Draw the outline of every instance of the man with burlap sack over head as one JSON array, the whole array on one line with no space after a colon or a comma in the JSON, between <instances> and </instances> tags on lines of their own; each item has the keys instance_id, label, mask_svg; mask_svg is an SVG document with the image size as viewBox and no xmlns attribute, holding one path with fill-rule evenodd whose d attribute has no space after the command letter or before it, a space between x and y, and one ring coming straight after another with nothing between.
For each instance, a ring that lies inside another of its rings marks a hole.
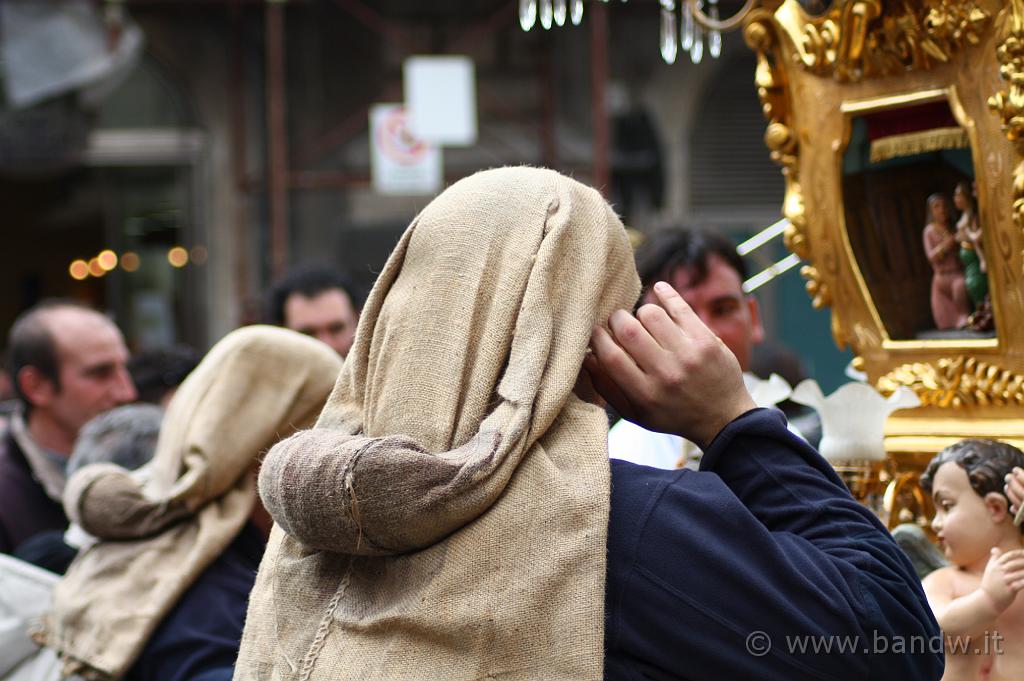
<instances>
[{"instance_id":1,"label":"man with burlap sack over head","mask_svg":"<svg viewBox=\"0 0 1024 681\"><path fill-rule=\"evenodd\" d=\"M231 679L247 602L271 522L257 499L255 478L259 458L275 442L312 423L324 404L342 364L329 346L290 330L254 325L234 331L216 344L173 396L162 423L153 460L133 473L111 463L86 466L70 478L63 502L71 520L96 540L83 547L54 592L54 603L38 637L62 656L64 672L93 680L174 681Z\"/></svg>"},{"instance_id":2,"label":"man with burlap sack over head","mask_svg":"<svg viewBox=\"0 0 1024 681\"><path fill-rule=\"evenodd\" d=\"M596 191L548 169L508 168L480 172L449 187L415 218L392 253L364 307L354 345L317 425L275 445L260 470L260 494L275 523L252 595L235 676L236 680L415 680L772 679L937 679L942 655L793 655L780 644L769 655L746 652L751 634L928 635L938 633L913 570L875 518L853 500L823 459L770 410L754 409L735 358L668 286L655 289L660 302L629 314L640 290L629 242L620 220ZM625 415L651 428L678 433L706 447L701 472L658 470L606 458L607 422L594 385Z\"/></svg>"}]
</instances>

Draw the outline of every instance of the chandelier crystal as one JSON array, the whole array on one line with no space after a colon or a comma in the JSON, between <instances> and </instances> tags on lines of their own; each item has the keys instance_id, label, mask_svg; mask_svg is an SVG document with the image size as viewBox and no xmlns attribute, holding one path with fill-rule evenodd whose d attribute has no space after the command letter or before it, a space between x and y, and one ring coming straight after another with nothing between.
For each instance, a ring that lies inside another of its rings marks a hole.
<instances>
[{"instance_id":1,"label":"chandelier crystal","mask_svg":"<svg viewBox=\"0 0 1024 681\"><path fill-rule=\"evenodd\" d=\"M688 55L692 64L700 64L706 52L713 59L720 58L722 46L721 27L731 28L738 18L750 11L756 0L748 0L743 10L727 22L720 22L719 0L677 0L659 0L660 8L659 37L659 51L666 64L674 64L680 51ZM555 26L564 26L567 21L576 27L581 24L584 12L584 0L519 0L519 20L522 31L530 31L538 21L543 29L547 30ZM599 0L605 4L611 0Z\"/></svg>"}]
</instances>

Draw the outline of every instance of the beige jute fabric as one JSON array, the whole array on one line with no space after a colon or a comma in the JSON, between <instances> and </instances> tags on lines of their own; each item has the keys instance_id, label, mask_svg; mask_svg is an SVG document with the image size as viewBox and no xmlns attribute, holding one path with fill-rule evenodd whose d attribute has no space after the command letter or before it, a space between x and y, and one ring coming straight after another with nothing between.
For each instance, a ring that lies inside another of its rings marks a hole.
<instances>
[{"instance_id":1,"label":"beige jute fabric","mask_svg":"<svg viewBox=\"0 0 1024 681\"><path fill-rule=\"evenodd\" d=\"M614 309L631 306L640 291L628 239L619 219L596 191L547 169L509 168L481 172L455 184L430 203L408 228L384 268L364 310L353 349L317 425L273 447L260 474L260 494L276 522L253 592L235 678L244 680L595 679L602 678L605 559L609 490L605 413L572 394L594 325L603 324Z\"/></svg>"},{"instance_id":2,"label":"beige jute fabric","mask_svg":"<svg viewBox=\"0 0 1024 681\"><path fill-rule=\"evenodd\" d=\"M204 569L228 546L251 515L256 499L254 468L258 457L278 440L311 425L322 408L341 367L341 360L324 344L294 332L266 326L253 326L234 331L220 341L181 385L168 407L152 462L133 473L108 463L84 467L69 480L64 499L69 518L101 541L81 552L55 590L53 608L45 622L45 642L63 656L65 673L79 673L87 678L118 679L129 669L157 625Z\"/></svg>"}]
</instances>

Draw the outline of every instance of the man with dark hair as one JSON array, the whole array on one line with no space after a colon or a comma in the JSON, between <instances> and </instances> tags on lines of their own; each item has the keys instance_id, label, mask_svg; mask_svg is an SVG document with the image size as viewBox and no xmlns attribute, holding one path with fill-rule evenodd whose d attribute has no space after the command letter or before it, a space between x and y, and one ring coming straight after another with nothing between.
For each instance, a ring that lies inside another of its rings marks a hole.
<instances>
[{"instance_id":1,"label":"man with dark hair","mask_svg":"<svg viewBox=\"0 0 1024 681\"><path fill-rule=\"evenodd\" d=\"M742 285L747 276L746 268L733 243L720 234L705 230L689 230L677 229L656 233L641 244L636 253L637 268L643 288L642 304L656 302L650 289L655 281L664 280L676 288L702 321L721 339L737 358L743 371L749 371L753 346L765 339L757 300L743 291Z\"/></svg>"},{"instance_id":2,"label":"man with dark hair","mask_svg":"<svg viewBox=\"0 0 1024 681\"><path fill-rule=\"evenodd\" d=\"M636 253L636 265L643 289L640 304L658 303L651 288L655 282L665 281L675 288L700 319L732 352L744 372L750 371L753 347L765 338L756 298L743 292L742 285L746 277L746 268L734 245L722 235L706 230L673 229L655 233L642 243ZM678 436L648 431L624 419L609 431L609 452L611 457L662 468L695 467L700 457L700 449Z\"/></svg>"},{"instance_id":3,"label":"man with dark hair","mask_svg":"<svg viewBox=\"0 0 1024 681\"><path fill-rule=\"evenodd\" d=\"M354 286L344 277L335 271L327 269L304 269L293 272L275 285L271 291L268 303L268 323L285 327L316 338L330 346L342 357L346 356L353 342L359 315L358 302Z\"/></svg>"},{"instance_id":4,"label":"man with dark hair","mask_svg":"<svg viewBox=\"0 0 1024 681\"><path fill-rule=\"evenodd\" d=\"M135 399L136 393L125 368L128 353L121 333L109 319L92 309L71 301L46 301L22 314L11 328L8 341L8 368L19 405L0 444L0 552L10 553L25 540L42 531L63 529L68 524L60 501L66 479L65 468L80 428L97 414Z\"/></svg>"}]
</instances>

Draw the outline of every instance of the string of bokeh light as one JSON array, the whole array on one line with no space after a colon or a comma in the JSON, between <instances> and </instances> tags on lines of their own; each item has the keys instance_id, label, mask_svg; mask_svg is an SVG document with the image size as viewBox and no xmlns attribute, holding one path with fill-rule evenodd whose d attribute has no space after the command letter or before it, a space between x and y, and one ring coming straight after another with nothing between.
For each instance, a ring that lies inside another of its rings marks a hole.
<instances>
[{"instance_id":1,"label":"string of bokeh light","mask_svg":"<svg viewBox=\"0 0 1024 681\"><path fill-rule=\"evenodd\" d=\"M90 259L77 259L71 262L68 269L69 274L74 280L82 281L91 277L100 278L113 271L120 265L121 269L126 272L131 273L138 271L142 265L142 257L134 251L127 251L119 256L114 250L106 249ZM178 270L185 267L190 263L197 266L203 266L208 260L208 252L205 246L197 245L190 250L180 246L175 246L169 249L166 254L167 263Z\"/></svg>"}]
</instances>

